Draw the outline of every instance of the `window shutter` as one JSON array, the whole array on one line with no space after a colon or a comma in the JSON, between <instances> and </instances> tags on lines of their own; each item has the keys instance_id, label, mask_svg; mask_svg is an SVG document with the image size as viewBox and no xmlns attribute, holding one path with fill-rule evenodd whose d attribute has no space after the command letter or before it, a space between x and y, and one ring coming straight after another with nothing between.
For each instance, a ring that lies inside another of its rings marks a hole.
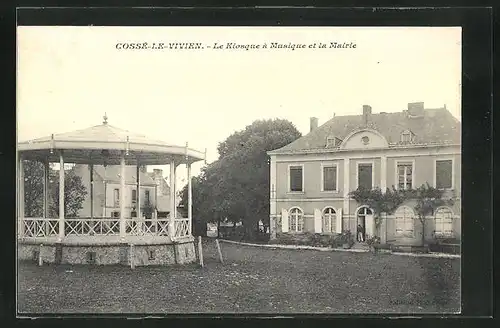
<instances>
[{"instance_id":1,"label":"window shutter","mask_svg":"<svg viewBox=\"0 0 500 328\"><path fill-rule=\"evenodd\" d=\"M341 233L342 231L342 220L343 222L342 213L342 208L338 208L336 214L337 212L336 219L336 231L337 233Z\"/></svg>"},{"instance_id":2,"label":"window shutter","mask_svg":"<svg viewBox=\"0 0 500 328\"><path fill-rule=\"evenodd\" d=\"M282 211L281 218L282 216L281 223L281 231L284 232L288 232L289 230L289 223L288 212L286 209L282 209Z\"/></svg>"},{"instance_id":3,"label":"window shutter","mask_svg":"<svg viewBox=\"0 0 500 328\"><path fill-rule=\"evenodd\" d=\"M314 212L314 229L315 233L321 233L322 231L322 214L320 210L319 209L315 209Z\"/></svg>"}]
</instances>

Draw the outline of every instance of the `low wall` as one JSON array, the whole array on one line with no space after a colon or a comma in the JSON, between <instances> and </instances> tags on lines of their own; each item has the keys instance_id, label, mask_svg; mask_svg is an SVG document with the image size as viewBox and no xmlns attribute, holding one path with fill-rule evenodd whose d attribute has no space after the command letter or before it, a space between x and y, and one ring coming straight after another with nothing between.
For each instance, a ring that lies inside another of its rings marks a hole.
<instances>
[{"instance_id":1,"label":"low wall","mask_svg":"<svg viewBox=\"0 0 500 328\"><path fill-rule=\"evenodd\" d=\"M58 243L48 244L37 244L33 242L18 242L18 260L30 260L38 262L40 257L44 263L67 264L83 264L106 265L120 264L129 266L133 263L136 266L161 265L186 264L191 263L196 261L196 257L194 240L191 236L175 243L151 244L139 244L131 245L126 243L106 245L81 245Z\"/></svg>"}]
</instances>

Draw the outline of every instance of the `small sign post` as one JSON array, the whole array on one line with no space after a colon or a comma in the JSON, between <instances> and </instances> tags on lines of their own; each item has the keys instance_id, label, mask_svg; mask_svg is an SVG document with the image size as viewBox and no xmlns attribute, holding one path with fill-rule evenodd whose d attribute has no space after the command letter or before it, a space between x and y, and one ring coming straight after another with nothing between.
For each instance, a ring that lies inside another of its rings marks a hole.
<instances>
[{"instance_id":1,"label":"small sign post","mask_svg":"<svg viewBox=\"0 0 500 328\"><path fill-rule=\"evenodd\" d=\"M214 240L216 241L217 248L219 256L220 262L223 263L223 259L221 251L220 244L218 239Z\"/></svg>"},{"instance_id":2,"label":"small sign post","mask_svg":"<svg viewBox=\"0 0 500 328\"><path fill-rule=\"evenodd\" d=\"M204 267L203 260L202 242L202 240L201 236L198 236L198 244L199 256L200 266L203 267Z\"/></svg>"},{"instance_id":3,"label":"small sign post","mask_svg":"<svg viewBox=\"0 0 500 328\"><path fill-rule=\"evenodd\" d=\"M39 266L42 266L43 265L42 250L43 244L40 244L39 252L38 261Z\"/></svg>"},{"instance_id":4,"label":"small sign post","mask_svg":"<svg viewBox=\"0 0 500 328\"><path fill-rule=\"evenodd\" d=\"M131 269L134 269L135 267L134 245L132 244L130 244L130 251L129 249L130 255L129 253L130 265Z\"/></svg>"}]
</instances>

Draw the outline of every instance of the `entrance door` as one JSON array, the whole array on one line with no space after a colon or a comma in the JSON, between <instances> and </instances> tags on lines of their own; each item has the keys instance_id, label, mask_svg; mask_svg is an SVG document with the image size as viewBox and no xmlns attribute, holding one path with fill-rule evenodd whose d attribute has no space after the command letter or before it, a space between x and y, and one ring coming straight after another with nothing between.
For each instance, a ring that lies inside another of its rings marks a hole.
<instances>
[{"instance_id":1,"label":"entrance door","mask_svg":"<svg viewBox=\"0 0 500 328\"><path fill-rule=\"evenodd\" d=\"M373 236L374 234L374 221L373 214L367 214L365 217L365 238L369 238Z\"/></svg>"},{"instance_id":2,"label":"entrance door","mask_svg":"<svg viewBox=\"0 0 500 328\"><path fill-rule=\"evenodd\" d=\"M360 225L362 230L364 230L364 240L369 237L373 236L374 230L374 224L373 213L371 209L366 206L362 206L357 212L357 224Z\"/></svg>"}]
</instances>

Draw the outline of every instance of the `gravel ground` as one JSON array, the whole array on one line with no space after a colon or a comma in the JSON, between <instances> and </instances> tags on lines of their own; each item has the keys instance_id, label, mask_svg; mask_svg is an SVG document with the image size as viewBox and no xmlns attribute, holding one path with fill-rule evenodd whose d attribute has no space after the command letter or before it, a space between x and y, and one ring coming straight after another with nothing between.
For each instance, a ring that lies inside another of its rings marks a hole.
<instances>
[{"instance_id":1,"label":"gravel ground","mask_svg":"<svg viewBox=\"0 0 500 328\"><path fill-rule=\"evenodd\" d=\"M421 258L365 253L325 252L306 250L273 250L225 243L221 243L225 264L218 263L213 239L204 243L205 268L200 268L196 265L168 267L140 267L133 270L123 266L92 266L46 265L39 268L35 263L23 262L18 265L18 312L23 313L253 313L455 313L460 311L460 259Z\"/></svg>"}]
</instances>

